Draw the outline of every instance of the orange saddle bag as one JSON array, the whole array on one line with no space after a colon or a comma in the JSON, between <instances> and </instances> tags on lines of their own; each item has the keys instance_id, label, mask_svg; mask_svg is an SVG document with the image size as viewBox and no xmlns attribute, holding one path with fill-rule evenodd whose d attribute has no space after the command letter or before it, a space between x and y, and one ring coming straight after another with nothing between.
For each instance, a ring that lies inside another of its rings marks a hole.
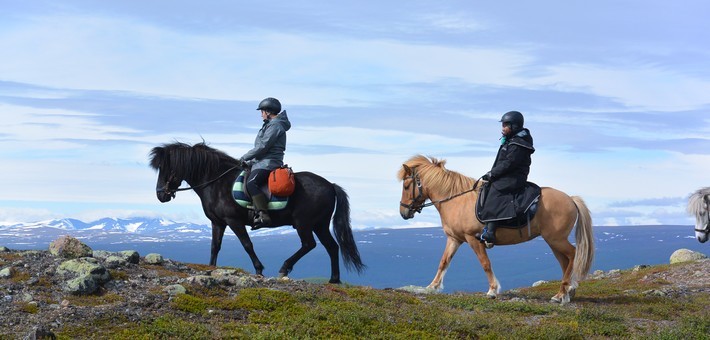
<instances>
[{"instance_id":1,"label":"orange saddle bag","mask_svg":"<svg viewBox=\"0 0 710 340\"><path fill-rule=\"evenodd\" d=\"M289 196L294 193L295 187L295 177L293 172L291 168L286 165L271 171L268 182L268 186L269 190L273 195L278 196Z\"/></svg>"}]
</instances>

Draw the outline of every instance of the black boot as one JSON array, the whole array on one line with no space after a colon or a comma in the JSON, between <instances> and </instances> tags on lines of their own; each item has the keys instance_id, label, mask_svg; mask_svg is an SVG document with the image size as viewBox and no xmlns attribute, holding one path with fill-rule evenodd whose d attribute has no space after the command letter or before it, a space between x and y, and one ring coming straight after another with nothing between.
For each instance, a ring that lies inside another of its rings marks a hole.
<instances>
[{"instance_id":1,"label":"black boot","mask_svg":"<svg viewBox=\"0 0 710 340\"><path fill-rule=\"evenodd\" d=\"M480 240L488 249L492 248L495 242L495 232L497 225L493 222L488 222L484 228L482 233L480 236Z\"/></svg>"},{"instance_id":2,"label":"black boot","mask_svg":"<svg viewBox=\"0 0 710 340\"><path fill-rule=\"evenodd\" d=\"M251 197L254 205L255 214L254 215L254 224L250 230L257 230L265 226L269 226L272 222L270 217L268 214L268 202L264 194L260 193Z\"/></svg>"}]
</instances>

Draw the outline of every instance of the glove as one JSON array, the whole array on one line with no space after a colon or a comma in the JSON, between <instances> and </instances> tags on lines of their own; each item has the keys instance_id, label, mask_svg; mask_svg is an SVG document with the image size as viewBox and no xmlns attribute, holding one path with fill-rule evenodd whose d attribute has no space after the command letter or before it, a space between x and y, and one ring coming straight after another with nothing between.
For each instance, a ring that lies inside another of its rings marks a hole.
<instances>
[{"instance_id":1,"label":"glove","mask_svg":"<svg viewBox=\"0 0 710 340\"><path fill-rule=\"evenodd\" d=\"M490 171L488 172L484 175L483 175L481 179L485 181L490 181L491 179L491 173Z\"/></svg>"},{"instance_id":2,"label":"glove","mask_svg":"<svg viewBox=\"0 0 710 340\"><path fill-rule=\"evenodd\" d=\"M248 161L246 161L242 158L241 158L239 159L238 160L238 165L243 168L248 168L250 165Z\"/></svg>"}]
</instances>

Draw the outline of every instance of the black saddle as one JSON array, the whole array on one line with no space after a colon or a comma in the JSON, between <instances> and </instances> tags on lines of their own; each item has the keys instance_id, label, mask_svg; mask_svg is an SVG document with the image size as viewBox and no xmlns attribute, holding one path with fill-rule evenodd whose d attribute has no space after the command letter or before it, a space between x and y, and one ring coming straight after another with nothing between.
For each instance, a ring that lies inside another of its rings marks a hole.
<instances>
[{"instance_id":1,"label":"black saddle","mask_svg":"<svg viewBox=\"0 0 710 340\"><path fill-rule=\"evenodd\" d=\"M482 188L477 200L476 209L476 217L482 223L495 222L499 227L517 229L526 226L535 215L537 211L537 206L541 193L541 188L533 182L527 182L523 189L515 193L501 193L496 190L491 190L491 183L487 182Z\"/></svg>"}]
</instances>

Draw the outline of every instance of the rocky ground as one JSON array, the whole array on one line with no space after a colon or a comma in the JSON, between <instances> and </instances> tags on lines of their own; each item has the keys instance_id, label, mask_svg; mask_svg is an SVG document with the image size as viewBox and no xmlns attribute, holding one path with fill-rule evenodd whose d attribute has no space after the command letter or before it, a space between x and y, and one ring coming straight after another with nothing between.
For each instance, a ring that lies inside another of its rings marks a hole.
<instances>
[{"instance_id":1,"label":"rocky ground","mask_svg":"<svg viewBox=\"0 0 710 340\"><path fill-rule=\"evenodd\" d=\"M170 306L170 300L185 289L217 289L231 297L246 287L262 287L291 292L326 289L327 285L253 276L238 269L220 268L152 258L149 262L143 257L128 253L101 254L95 262L104 269L111 278L101 282L92 292L79 292L67 285L73 276L60 272L59 268L69 260L61 255L46 251L15 251L0 246L0 338L40 338L69 326L85 325L87 330L95 329L91 321L111 316L135 322L176 311ZM648 274L643 279L667 283L657 294L710 294L710 260L706 259L687 263L681 266L670 266L666 269ZM194 314L189 318L203 318L206 324L213 318L245 318L234 310L234 315ZM594 278L612 280L619 275L618 271L594 273ZM500 299L515 299L515 292L500 295ZM122 257L126 261L116 261L115 257ZM114 256L114 261L106 260Z\"/></svg>"}]
</instances>

